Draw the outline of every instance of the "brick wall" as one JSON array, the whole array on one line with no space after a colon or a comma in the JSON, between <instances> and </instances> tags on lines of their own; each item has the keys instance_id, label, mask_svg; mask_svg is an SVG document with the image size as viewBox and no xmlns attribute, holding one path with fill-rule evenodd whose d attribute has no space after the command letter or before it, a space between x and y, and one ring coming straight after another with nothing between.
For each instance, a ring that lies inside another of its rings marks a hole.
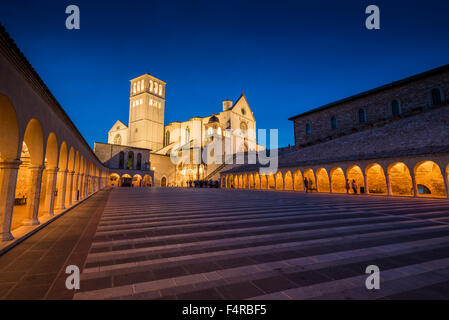
<instances>
[{"instance_id":1,"label":"brick wall","mask_svg":"<svg viewBox=\"0 0 449 320\"><path fill-rule=\"evenodd\" d=\"M323 110L308 114L293 120L294 122L295 145L299 148L324 141L331 138L335 139L343 135L347 135L357 131L372 127L379 123L391 121L394 118L392 112L392 101L399 100L401 112L401 117L407 117L422 110L432 108L432 89L439 88L442 94L442 100L449 100L449 67L446 70L429 76L390 88L358 98L352 101L344 102ZM366 118L367 122L364 124L359 123L359 110L362 108L366 110ZM337 129L332 129L331 124L331 119L334 115L337 119ZM309 122L311 126L311 134L306 136L306 125ZM426 139L418 139L424 143Z\"/></svg>"},{"instance_id":2,"label":"brick wall","mask_svg":"<svg viewBox=\"0 0 449 320\"><path fill-rule=\"evenodd\" d=\"M310 161L340 159L346 157L355 157L376 154L384 152L398 152L405 150L419 149L425 147L432 147L445 146L449 145L449 105L425 111L421 113L376 127L345 136L330 141L307 147L280 157L280 163L286 163L302 161Z\"/></svg>"}]
</instances>

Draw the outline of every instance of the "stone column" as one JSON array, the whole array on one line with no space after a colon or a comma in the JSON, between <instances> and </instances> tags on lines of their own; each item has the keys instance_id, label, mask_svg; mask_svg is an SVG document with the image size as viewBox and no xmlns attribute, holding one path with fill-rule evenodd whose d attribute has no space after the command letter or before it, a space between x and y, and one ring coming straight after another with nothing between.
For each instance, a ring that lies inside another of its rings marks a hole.
<instances>
[{"instance_id":1,"label":"stone column","mask_svg":"<svg viewBox=\"0 0 449 320\"><path fill-rule=\"evenodd\" d=\"M386 174L385 175L387 187L387 195L390 196L392 195L392 191L390 182L388 173Z\"/></svg>"},{"instance_id":2,"label":"stone column","mask_svg":"<svg viewBox=\"0 0 449 320\"><path fill-rule=\"evenodd\" d=\"M77 200L79 182L79 178L80 174L79 173L75 173L74 176L74 183L72 195L73 202L76 202L80 200L79 197Z\"/></svg>"},{"instance_id":3,"label":"stone column","mask_svg":"<svg viewBox=\"0 0 449 320\"><path fill-rule=\"evenodd\" d=\"M56 209L61 210L65 209L65 196L66 192L67 174L68 170L63 170L64 171L60 171L58 174L60 177L60 183L58 187L58 196L56 205Z\"/></svg>"},{"instance_id":4,"label":"stone column","mask_svg":"<svg viewBox=\"0 0 449 320\"><path fill-rule=\"evenodd\" d=\"M74 171L69 171L68 174L68 181L66 193L66 204L69 206L73 205L72 204L73 186L73 181Z\"/></svg>"},{"instance_id":5,"label":"stone column","mask_svg":"<svg viewBox=\"0 0 449 320\"><path fill-rule=\"evenodd\" d=\"M0 163L0 241L9 241L14 239L11 233L11 227L15 196L15 192L18 172L21 161L16 159L14 160L6 160Z\"/></svg>"},{"instance_id":6,"label":"stone column","mask_svg":"<svg viewBox=\"0 0 449 320\"><path fill-rule=\"evenodd\" d=\"M446 173L444 173L444 178L446 193L447 198L449 198L449 188L448 190L449 182L449 175Z\"/></svg>"},{"instance_id":7,"label":"stone column","mask_svg":"<svg viewBox=\"0 0 449 320\"><path fill-rule=\"evenodd\" d=\"M80 199L84 199L85 195L84 197L84 188L85 174L83 174L85 173L81 174L80 185L79 184L80 195Z\"/></svg>"},{"instance_id":8,"label":"stone column","mask_svg":"<svg viewBox=\"0 0 449 320\"><path fill-rule=\"evenodd\" d=\"M30 182L29 194L29 198L27 204L27 219L22 222L22 225L29 226L33 225L37 225L40 223L38 219L39 202L40 198L40 194L42 179L42 175L44 167L41 165L30 165L28 169L30 172L30 177L29 184Z\"/></svg>"},{"instance_id":9,"label":"stone column","mask_svg":"<svg viewBox=\"0 0 449 320\"><path fill-rule=\"evenodd\" d=\"M44 211L48 216L54 216L55 198L55 194L57 178L57 173L59 169L57 168L47 168L47 185L45 198Z\"/></svg>"},{"instance_id":10,"label":"stone column","mask_svg":"<svg viewBox=\"0 0 449 320\"><path fill-rule=\"evenodd\" d=\"M411 174L412 183L413 187L413 197L418 197L417 187L416 184L415 175L413 174Z\"/></svg>"}]
</instances>

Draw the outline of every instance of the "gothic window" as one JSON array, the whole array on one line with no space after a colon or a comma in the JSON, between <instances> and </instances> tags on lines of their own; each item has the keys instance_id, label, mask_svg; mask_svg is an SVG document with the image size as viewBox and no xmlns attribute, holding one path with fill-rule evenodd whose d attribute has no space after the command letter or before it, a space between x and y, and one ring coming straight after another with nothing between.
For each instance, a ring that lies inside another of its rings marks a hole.
<instances>
[{"instance_id":1,"label":"gothic window","mask_svg":"<svg viewBox=\"0 0 449 320\"><path fill-rule=\"evenodd\" d=\"M170 133L168 130L165 135L165 146L169 145L170 143Z\"/></svg>"},{"instance_id":2,"label":"gothic window","mask_svg":"<svg viewBox=\"0 0 449 320\"><path fill-rule=\"evenodd\" d=\"M399 116L401 112L400 107L400 105L398 101L396 100L395 99L392 103L392 114L394 117Z\"/></svg>"},{"instance_id":3,"label":"gothic window","mask_svg":"<svg viewBox=\"0 0 449 320\"><path fill-rule=\"evenodd\" d=\"M124 167L124 153L122 150L119 154L119 169L123 169Z\"/></svg>"},{"instance_id":4,"label":"gothic window","mask_svg":"<svg viewBox=\"0 0 449 320\"><path fill-rule=\"evenodd\" d=\"M128 170L133 170L134 168L134 154L131 150L129 153L128 151L127 167Z\"/></svg>"},{"instance_id":5,"label":"gothic window","mask_svg":"<svg viewBox=\"0 0 449 320\"><path fill-rule=\"evenodd\" d=\"M331 128L333 129L337 129L337 119L334 115L331 119Z\"/></svg>"},{"instance_id":6,"label":"gothic window","mask_svg":"<svg viewBox=\"0 0 449 320\"><path fill-rule=\"evenodd\" d=\"M118 134L114 137L114 144L119 145L121 145L121 136L122 135Z\"/></svg>"},{"instance_id":7,"label":"gothic window","mask_svg":"<svg viewBox=\"0 0 449 320\"><path fill-rule=\"evenodd\" d=\"M141 165L142 157L141 153L138 153L137 156L137 162L136 166L137 170L141 170Z\"/></svg>"},{"instance_id":8,"label":"gothic window","mask_svg":"<svg viewBox=\"0 0 449 320\"><path fill-rule=\"evenodd\" d=\"M311 135L311 127L310 123L307 123L306 126L306 135Z\"/></svg>"},{"instance_id":9,"label":"gothic window","mask_svg":"<svg viewBox=\"0 0 449 320\"><path fill-rule=\"evenodd\" d=\"M365 109L361 108L363 109L359 109L359 122L362 123L366 123L366 113Z\"/></svg>"},{"instance_id":10,"label":"gothic window","mask_svg":"<svg viewBox=\"0 0 449 320\"><path fill-rule=\"evenodd\" d=\"M440 89L436 88L435 87L432 91L432 103L433 105L437 105L441 104L442 100Z\"/></svg>"},{"instance_id":11,"label":"gothic window","mask_svg":"<svg viewBox=\"0 0 449 320\"><path fill-rule=\"evenodd\" d=\"M186 129L186 142L187 144L190 140L190 129L188 126Z\"/></svg>"}]
</instances>

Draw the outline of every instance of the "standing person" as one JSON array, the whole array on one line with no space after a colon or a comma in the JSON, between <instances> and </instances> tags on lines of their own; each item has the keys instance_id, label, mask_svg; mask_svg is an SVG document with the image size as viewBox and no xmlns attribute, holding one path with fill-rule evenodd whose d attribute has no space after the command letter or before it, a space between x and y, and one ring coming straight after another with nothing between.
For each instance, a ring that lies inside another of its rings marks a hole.
<instances>
[{"instance_id":1,"label":"standing person","mask_svg":"<svg viewBox=\"0 0 449 320\"><path fill-rule=\"evenodd\" d=\"M349 194L350 186L350 184L349 179L346 179L346 193Z\"/></svg>"},{"instance_id":2,"label":"standing person","mask_svg":"<svg viewBox=\"0 0 449 320\"><path fill-rule=\"evenodd\" d=\"M352 188L354 192L354 194L357 194L357 185L355 180L353 180L352 183Z\"/></svg>"},{"instance_id":3,"label":"standing person","mask_svg":"<svg viewBox=\"0 0 449 320\"><path fill-rule=\"evenodd\" d=\"M312 193L313 191L313 184L311 179L309 177L308 182L309 188Z\"/></svg>"},{"instance_id":4,"label":"standing person","mask_svg":"<svg viewBox=\"0 0 449 320\"><path fill-rule=\"evenodd\" d=\"M309 185L308 187L308 182L307 178L304 178L304 186L306 193L308 193L308 189Z\"/></svg>"}]
</instances>

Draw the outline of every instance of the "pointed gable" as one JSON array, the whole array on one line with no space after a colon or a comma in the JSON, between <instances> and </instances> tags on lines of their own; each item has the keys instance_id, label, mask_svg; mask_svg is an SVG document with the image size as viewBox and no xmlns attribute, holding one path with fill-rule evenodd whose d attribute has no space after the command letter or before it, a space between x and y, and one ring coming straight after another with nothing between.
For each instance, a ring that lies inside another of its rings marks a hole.
<instances>
[{"instance_id":1,"label":"pointed gable","mask_svg":"<svg viewBox=\"0 0 449 320\"><path fill-rule=\"evenodd\" d=\"M237 100L233 106L231 110L236 113L250 119L255 121L254 115L249 105L245 96L242 91L240 96Z\"/></svg>"},{"instance_id":2,"label":"pointed gable","mask_svg":"<svg viewBox=\"0 0 449 320\"><path fill-rule=\"evenodd\" d=\"M108 131L109 133L112 132L124 129L127 129L128 128L124 123L119 120L118 120L110 130Z\"/></svg>"}]
</instances>

